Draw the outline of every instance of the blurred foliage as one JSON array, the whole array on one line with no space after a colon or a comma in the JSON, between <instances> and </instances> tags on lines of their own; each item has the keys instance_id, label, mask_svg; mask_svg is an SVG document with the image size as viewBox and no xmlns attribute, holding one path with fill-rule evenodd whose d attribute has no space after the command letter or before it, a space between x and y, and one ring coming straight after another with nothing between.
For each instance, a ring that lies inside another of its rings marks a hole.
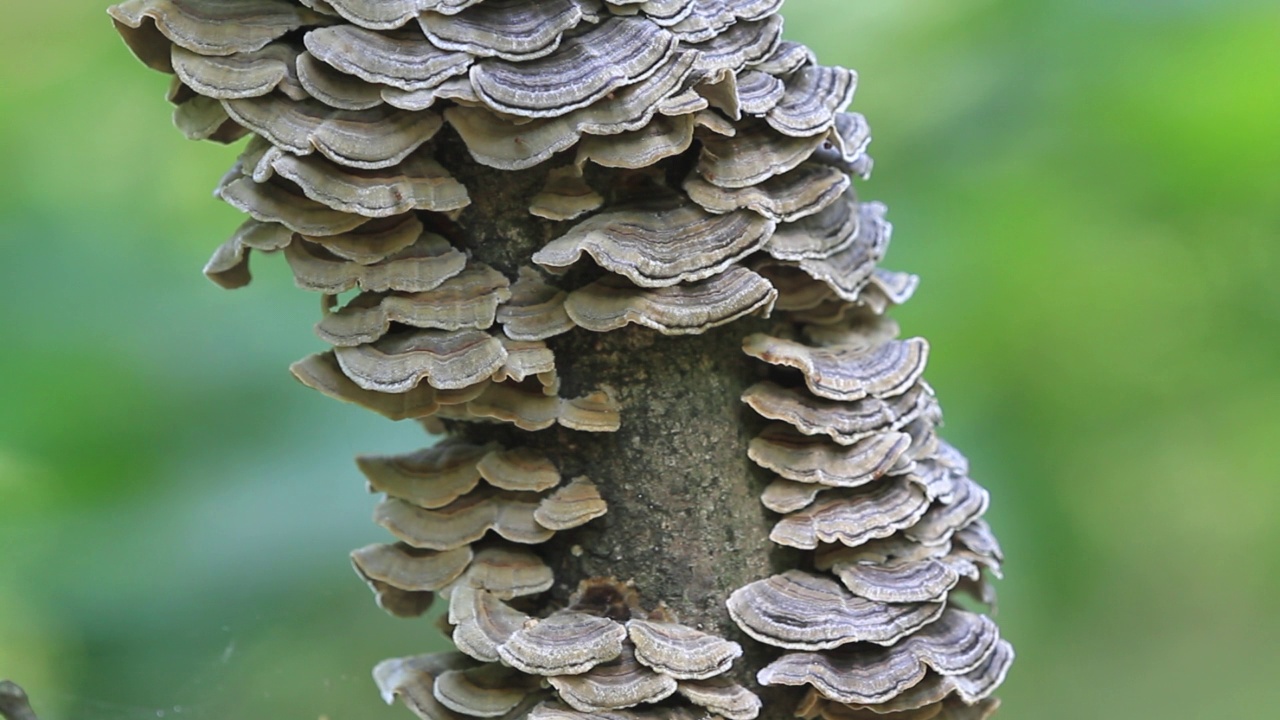
<instances>
[{"instance_id":1,"label":"blurred foliage","mask_svg":"<svg viewBox=\"0 0 1280 720\"><path fill-rule=\"evenodd\" d=\"M948 409L948 437L972 456L976 477L994 492L992 518L1009 555L1000 622L1021 655L1004 690L1005 717L1036 720L1267 717L1280 701L1275 675L1280 665L1280 461L1274 451L1280 421L1280 5L1240 0L1080 0L1066 4L1022 0L789 0L787 35L813 45L824 62L856 67L864 80L855 103L876 128L877 175L862 194L888 202L897 232L889 266L922 274L922 290L897 316L907 333L928 336L935 350L929 376ZM0 364L0 674L27 685L44 719L404 718L403 710L381 708L367 673L376 659L434 648L434 628L384 617L346 566L347 550L381 538L350 456L416 447L421 434L303 390L287 378L287 363L320 347L310 333L316 299L292 290L281 262L261 261L253 287L229 294L200 279L201 263L239 219L207 194L236 151L186 142L168 125L164 78L139 66L115 37L99 1L10 3L0 32L0 154L8 172L0 202L0 275L14 300L0 322L10 343Z\"/></svg>"}]
</instances>

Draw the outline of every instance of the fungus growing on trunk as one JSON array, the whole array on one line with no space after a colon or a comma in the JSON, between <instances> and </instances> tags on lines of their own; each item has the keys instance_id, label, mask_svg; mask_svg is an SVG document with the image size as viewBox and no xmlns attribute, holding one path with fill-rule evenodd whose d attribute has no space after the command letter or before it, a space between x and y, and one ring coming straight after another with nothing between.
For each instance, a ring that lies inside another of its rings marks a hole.
<instances>
[{"instance_id":1,"label":"fungus growing on trunk","mask_svg":"<svg viewBox=\"0 0 1280 720\"><path fill-rule=\"evenodd\" d=\"M372 492L385 494L374 519L399 541L357 549L351 562L387 612L409 618L425 613L437 595L448 602L442 624L459 651L387 660L373 671L381 695L425 719L637 720L930 718L988 718L1013 655L992 621L972 608L992 599L986 576L998 574L1002 553L982 515L989 501L959 453L937 436L941 413L923 374L930 346L921 338L902 339L884 312L910 299L919 279L878 267L892 233L882 204L861 200L851 182L870 173L867 120L849 111L857 76L845 68L822 66L805 46L782 39L781 0L128 0L109 11L130 49L149 67L170 74L175 123L189 137L226 143L252 136L216 194L251 217L215 252L204 272L226 288L248 284L250 252L283 254L299 287L324 296L316 333L330 348L296 363L291 371L305 385L395 420L413 419L446 438L421 451L356 461Z\"/></svg>"}]
</instances>

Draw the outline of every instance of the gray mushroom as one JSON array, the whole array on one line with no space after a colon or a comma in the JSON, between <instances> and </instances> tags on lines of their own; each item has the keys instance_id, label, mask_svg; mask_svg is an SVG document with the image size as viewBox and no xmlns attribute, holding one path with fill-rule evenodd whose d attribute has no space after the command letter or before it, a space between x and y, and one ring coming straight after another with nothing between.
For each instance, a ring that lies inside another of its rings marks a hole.
<instances>
[{"instance_id":1,"label":"gray mushroom","mask_svg":"<svg viewBox=\"0 0 1280 720\"><path fill-rule=\"evenodd\" d=\"M584 673L601 664L619 657L623 651L623 643L626 633L624 626L610 619L574 610L561 610L544 619L530 623L516 632L497 649L504 662L524 672L551 677Z\"/></svg>"},{"instance_id":2,"label":"gray mushroom","mask_svg":"<svg viewBox=\"0 0 1280 720\"><path fill-rule=\"evenodd\" d=\"M869 396L850 402L835 401L815 396L800 388L787 388L772 382L763 382L749 388L742 396L743 401L756 412L766 418L785 422L806 435L825 435L840 445L852 445L878 432L896 431L923 415L936 413L937 403L928 385L920 381L901 394L888 398Z\"/></svg>"},{"instance_id":3,"label":"gray mushroom","mask_svg":"<svg viewBox=\"0 0 1280 720\"><path fill-rule=\"evenodd\" d=\"M824 492L820 498L804 509L784 516L771 531L770 539L777 544L808 550L816 549L820 543L839 543L854 547L873 539L887 537L916 523L930 507L928 496L916 485L902 478L890 478L863 489L850 490L846 489Z\"/></svg>"},{"instance_id":4,"label":"gray mushroom","mask_svg":"<svg viewBox=\"0 0 1280 720\"><path fill-rule=\"evenodd\" d=\"M409 294L361 294L334 312L329 313L316 325L317 335L334 346L351 347L373 342L386 335L394 323L419 328L452 331L467 329L482 330L494 325L498 304L509 297L508 282L500 273L481 263L472 263L465 271L449 279L433 290Z\"/></svg>"},{"instance_id":5,"label":"gray mushroom","mask_svg":"<svg viewBox=\"0 0 1280 720\"><path fill-rule=\"evenodd\" d=\"M942 676L959 676L974 671L996 652L999 641L998 630L988 617L957 610L948 610L935 622L891 648L873 647L845 648L827 653L788 653L759 672L759 681L766 685L813 685L823 696L844 704L880 705L895 698L924 680L929 669Z\"/></svg>"},{"instance_id":6,"label":"gray mushroom","mask_svg":"<svg viewBox=\"0 0 1280 720\"><path fill-rule=\"evenodd\" d=\"M444 13L457 13L481 1L479 0L327 0L334 10L344 18L362 27L379 30L386 30L400 27L411 21L422 11L431 10Z\"/></svg>"},{"instance_id":7,"label":"gray mushroom","mask_svg":"<svg viewBox=\"0 0 1280 720\"><path fill-rule=\"evenodd\" d=\"M746 211L715 216L692 204L658 204L596 215L578 224L534 254L532 260L545 268L567 269L586 253L601 267L624 276L642 287L662 287L704 279L723 272L738 260L765 244L773 232L775 224Z\"/></svg>"},{"instance_id":8,"label":"gray mushroom","mask_svg":"<svg viewBox=\"0 0 1280 720\"><path fill-rule=\"evenodd\" d=\"M456 720L456 716L438 703L433 696L432 687L436 678L445 672L474 666L474 661L459 652L447 652L384 660L374 668L373 677L385 703L392 704L398 698L420 718L434 720Z\"/></svg>"},{"instance_id":9,"label":"gray mushroom","mask_svg":"<svg viewBox=\"0 0 1280 720\"><path fill-rule=\"evenodd\" d=\"M564 310L564 303L568 293L546 283L539 272L530 266L522 266L519 271L517 280L511 287L511 299L498 308L496 318L503 326L504 335L517 340L544 340L572 329L575 325Z\"/></svg>"},{"instance_id":10,"label":"gray mushroom","mask_svg":"<svg viewBox=\"0 0 1280 720\"><path fill-rule=\"evenodd\" d=\"M476 667L443 671L436 679L432 688L433 695L442 705L464 716L486 718L501 717L520 705L530 693L537 691L538 687L528 676L496 663L490 663Z\"/></svg>"},{"instance_id":11,"label":"gray mushroom","mask_svg":"<svg viewBox=\"0 0 1280 720\"><path fill-rule=\"evenodd\" d=\"M323 62L305 50L298 57L295 64L298 81L308 95L335 109L355 111L367 110L378 107L387 101L383 94L392 88L369 83L359 77L345 73Z\"/></svg>"},{"instance_id":12,"label":"gray mushroom","mask_svg":"<svg viewBox=\"0 0 1280 720\"><path fill-rule=\"evenodd\" d=\"M752 186L795 168L810 157L825 141L825 136L819 134L801 137L780 136L765 123L750 119L737 126L737 131L731 138L712 133L702 134L703 148L698 159L697 172L707 181L721 188L743 188Z\"/></svg>"},{"instance_id":13,"label":"gray mushroom","mask_svg":"<svg viewBox=\"0 0 1280 720\"><path fill-rule=\"evenodd\" d=\"M768 314L777 292L759 275L739 266L733 266L721 274L696 282L657 288L639 288L620 276L608 276L571 293L565 303L565 311L577 325L594 332L606 332L633 323L652 328L664 334L682 334L699 333L753 313Z\"/></svg>"},{"instance_id":14,"label":"gray mushroom","mask_svg":"<svg viewBox=\"0 0 1280 720\"><path fill-rule=\"evenodd\" d=\"M535 544L549 540L553 532L542 527L533 520L533 512L537 506L537 499L515 494L480 489L440 509L430 510L417 507L395 498L387 498L375 508L374 520L402 541L418 549L449 550L477 541L491 530L511 541L526 544Z\"/></svg>"},{"instance_id":15,"label":"gray mushroom","mask_svg":"<svg viewBox=\"0 0 1280 720\"><path fill-rule=\"evenodd\" d=\"M293 100L302 100L308 95L299 83L295 70L295 62L301 48L286 42L273 42L258 50L223 56L210 56L188 50L178 45L173 45L171 51L171 63L175 74L186 86L203 96L216 99L231 99L266 95L277 88Z\"/></svg>"},{"instance_id":16,"label":"gray mushroom","mask_svg":"<svg viewBox=\"0 0 1280 720\"><path fill-rule=\"evenodd\" d=\"M119 32L136 56L151 68L172 73L169 48L171 43L197 54L209 56L225 56L256 51L289 32L304 26L325 23L324 17L285 0L128 0L108 8Z\"/></svg>"},{"instance_id":17,"label":"gray mushroom","mask_svg":"<svg viewBox=\"0 0 1280 720\"><path fill-rule=\"evenodd\" d=\"M628 643L622 643L619 655L611 660L595 665L582 674L560 674L549 677L548 681L559 693L560 699L579 711L590 712L628 708L641 704L658 702L672 695L677 689L677 681L668 675L660 674L637 662L633 647Z\"/></svg>"},{"instance_id":18,"label":"gray mushroom","mask_svg":"<svg viewBox=\"0 0 1280 720\"><path fill-rule=\"evenodd\" d=\"M889 342L872 347L854 345L817 348L761 334L753 334L744 340L744 352L771 364L799 369L804 373L806 384L812 393L831 400L851 401L870 396L885 398L903 393L920 379L927 359L928 343L920 338Z\"/></svg>"},{"instance_id":19,"label":"gray mushroom","mask_svg":"<svg viewBox=\"0 0 1280 720\"><path fill-rule=\"evenodd\" d=\"M758 716L762 707L762 702L759 697L741 685L722 676L704 680L690 680L679 682L677 691L682 697L716 715L729 720L752 720Z\"/></svg>"},{"instance_id":20,"label":"gray mushroom","mask_svg":"<svg viewBox=\"0 0 1280 720\"><path fill-rule=\"evenodd\" d=\"M852 100L856 85L856 73L846 68L814 65L800 69L787 79L785 95L765 117L769 125L782 134L795 137L807 137L824 133L835 125L836 115L844 110Z\"/></svg>"},{"instance_id":21,"label":"gray mushroom","mask_svg":"<svg viewBox=\"0 0 1280 720\"><path fill-rule=\"evenodd\" d=\"M482 107L450 107L445 112L446 121L459 133L476 162L503 170L526 169L545 161L557 152L573 146L583 134L610 135L639 129L651 121L661 100L674 94L692 71L694 53L682 52L675 55L658 67L645 80L617 90L607 102L598 102L562 116L536 119L528 123L514 124L507 119Z\"/></svg>"},{"instance_id":22,"label":"gray mushroom","mask_svg":"<svg viewBox=\"0 0 1280 720\"><path fill-rule=\"evenodd\" d=\"M500 340L485 332L472 329L453 331L425 330L387 335L374 342L353 347L337 347L335 356L343 370L356 384L367 390L389 393L405 392L424 382L438 389L459 389L474 385L487 379L502 367L506 352Z\"/></svg>"},{"instance_id":23,"label":"gray mushroom","mask_svg":"<svg viewBox=\"0 0 1280 720\"><path fill-rule=\"evenodd\" d=\"M495 110L525 117L554 117L585 107L618 88L639 82L654 72L676 52L676 38L654 24L638 18L612 18L593 26L588 25L566 34L559 47L543 58L514 64L497 58L488 58L477 62L471 71L471 81L482 101Z\"/></svg>"},{"instance_id":24,"label":"gray mushroom","mask_svg":"<svg viewBox=\"0 0 1280 720\"><path fill-rule=\"evenodd\" d=\"M346 376L330 351L309 356L291 365L290 372L303 384L337 400L357 404L393 420L428 417L441 409L441 393L434 388L424 384L402 394L389 394L366 390L358 386ZM476 392L485 389L482 385L476 387Z\"/></svg>"},{"instance_id":25,"label":"gray mushroom","mask_svg":"<svg viewBox=\"0 0 1280 720\"><path fill-rule=\"evenodd\" d=\"M356 168L375 169L396 165L436 134L444 122L439 115L432 113L414 113L382 106L356 111L334 109L316 100L293 101L276 92L265 96L221 101L228 115L239 124L262 136L284 151L297 155L319 152L338 164Z\"/></svg>"},{"instance_id":26,"label":"gray mushroom","mask_svg":"<svg viewBox=\"0 0 1280 720\"><path fill-rule=\"evenodd\" d=\"M749 209L775 222L790 223L820 212L838 201L850 185L849 177L838 169L815 163L804 163L795 169L769 179L759 184L743 188L721 188L694 173L684 183L684 190L695 203L714 213L727 213L742 209Z\"/></svg>"},{"instance_id":27,"label":"gray mushroom","mask_svg":"<svg viewBox=\"0 0 1280 720\"><path fill-rule=\"evenodd\" d=\"M432 44L443 49L463 52L476 57L495 57L514 62L528 61L550 54L559 46L563 33L575 27L588 18L588 3L583 0L545 0L531 4L526 0L487 0L451 15L432 11L425 12L417 17L423 31Z\"/></svg>"},{"instance_id":28,"label":"gray mushroom","mask_svg":"<svg viewBox=\"0 0 1280 720\"><path fill-rule=\"evenodd\" d=\"M802 650L823 650L855 642L890 645L915 632L939 617L945 607L939 603L883 604L855 597L833 580L797 570L790 571L744 586L730 595L727 605L731 617L745 632L761 642L777 647Z\"/></svg>"},{"instance_id":29,"label":"gray mushroom","mask_svg":"<svg viewBox=\"0 0 1280 720\"><path fill-rule=\"evenodd\" d=\"M557 221L568 221L599 208L604 202L604 198L587 184L583 177L582 168L576 164L551 170L548 174L547 180L542 190L532 198L529 212L535 216Z\"/></svg>"},{"instance_id":30,"label":"gray mushroom","mask_svg":"<svg viewBox=\"0 0 1280 720\"><path fill-rule=\"evenodd\" d=\"M459 585L450 590L448 620L454 627L452 637L459 650L469 656L483 662L499 662L498 647L522 629L532 618L510 607L491 592L466 585Z\"/></svg>"},{"instance_id":31,"label":"gray mushroom","mask_svg":"<svg viewBox=\"0 0 1280 720\"><path fill-rule=\"evenodd\" d=\"M274 252L286 247L292 242L293 232L278 223L265 223L251 219L244 222L229 239L216 250L204 268L204 274L223 288L236 288L246 286L250 281L248 256L251 249L267 252Z\"/></svg>"},{"instance_id":32,"label":"gray mushroom","mask_svg":"<svg viewBox=\"0 0 1280 720\"><path fill-rule=\"evenodd\" d=\"M627 621L628 634L634 646L636 660L656 671L680 680L704 680L728 671L735 660L742 655L742 648L736 643L676 622L636 618Z\"/></svg>"},{"instance_id":33,"label":"gray mushroom","mask_svg":"<svg viewBox=\"0 0 1280 720\"><path fill-rule=\"evenodd\" d=\"M911 436L895 431L888 431L871 434L850 445L839 445L815 436L805 435L782 423L773 423L749 444L748 455L754 462L791 480L815 483L835 487L859 487L878 479L891 469L909 448Z\"/></svg>"},{"instance_id":34,"label":"gray mushroom","mask_svg":"<svg viewBox=\"0 0 1280 720\"><path fill-rule=\"evenodd\" d=\"M334 25L311 30L304 38L306 49L313 56L340 71L374 84L385 85L411 91L433 88L450 78L467 72L473 61L471 54L441 49L430 43L421 33L414 30L379 32L352 25Z\"/></svg>"}]
</instances>

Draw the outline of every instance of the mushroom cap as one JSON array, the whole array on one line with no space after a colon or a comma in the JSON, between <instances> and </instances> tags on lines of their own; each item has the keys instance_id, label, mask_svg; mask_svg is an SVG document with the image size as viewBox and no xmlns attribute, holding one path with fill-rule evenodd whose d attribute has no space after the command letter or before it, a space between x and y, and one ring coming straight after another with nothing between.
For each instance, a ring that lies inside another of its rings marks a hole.
<instances>
[{"instance_id":1,"label":"mushroom cap","mask_svg":"<svg viewBox=\"0 0 1280 720\"><path fill-rule=\"evenodd\" d=\"M534 513L535 520L544 527L557 531L573 529L607 513L607 504L601 496L598 488L587 477L576 477L568 484L543 499Z\"/></svg>"},{"instance_id":2,"label":"mushroom cap","mask_svg":"<svg viewBox=\"0 0 1280 720\"><path fill-rule=\"evenodd\" d=\"M806 508L784 516L774 527L769 538L777 544L808 550L816 549L820 543L839 543L854 547L870 540L886 537L916 524L930 509L929 497L923 490L905 478L892 478L864 488L830 491Z\"/></svg>"},{"instance_id":3,"label":"mushroom cap","mask_svg":"<svg viewBox=\"0 0 1280 720\"><path fill-rule=\"evenodd\" d=\"M426 11L418 16L418 21L427 38L437 47L466 53L476 57L495 57L514 62L528 61L547 55L559 47L563 34L589 18L595 20L597 16L587 14L588 3L583 0L544 0L534 3L523 0L487 0L454 14Z\"/></svg>"},{"instance_id":4,"label":"mushroom cap","mask_svg":"<svg viewBox=\"0 0 1280 720\"><path fill-rule=\"evenodd\" d=\"M206 56L225 56L256 51L289 32L304 26L326 22L322 16L286 0L126 0L107 9L126 43L143 64L164 72L174 70L169 63L169 44Z\"/></svg>"},{"instance_id":5,"label":"mushroom cap","mask_svg":"<svg viewBox=\"0 0 1280 720\"><path fill-rule=\"evenodd\" d=\"M561 610L544 619L530 623L516 632L497 649L502 661L526 673L547 676L555 676L581 674L601 664L619 657L622 653L626 630L624 626L610 619L574 610Z\"/></svg>"},{"instance_id":6,"label":"mushroom cap","mask_svg":"<svg viewBox=\"0 0 1280 720\"><path fill-rule=\"evenodd\" d=\"M634 645L636 660L660 673L682 680L704 680L728 671L736 659L742 655L742 647L736 643L679 623L632 617L627 623L628 636Z\"/></svg>"},{"instance_id":7,"label":"mushroom cap","mask_svg":"<svg viewBox=\"0 0 1280 720\"><path fill-rule=\"evenodd\" d=\"M474 555L469 545L445 551L421 550L403 543L368 545L351 553L352 562L360 575L367 579L380 582L402 590L414 592L437 592L459 577L472 561Z\"/></svg>"},{"instance_id":8,"label":"mushroom cap","mask_svg":"<svg viewBox=\"0 0 1280 720\"><path fill-rule=\"evenodd\" d=\"M486 380L503 366L506 351L499 339L486 332L473 329L463 329L454 331L422 330L387 335L371 343L350 347L337 347L335 356L347 376L364 389L387 393L407 392L423 382L438 389L453 390L465 388Z\"/></svg>"},{"instance_id":9,"label":"mushroom cap","mask_svg":"<svg viewBox=\"0 0 1280 720\"><path fill-rule=\"evenodd\" d=\"M782 134L795 137L808 137L826 132L834 127L837 115L843 111L852 100L856 85L857 76L854 71L840 67L812 65L800 69L787 79L784 95L778 103L766 116L766 120L771 127Z\"/></svg>"},{"instance_id":10,"label":"mushroom cap","mask_svg":"<svg viewBox=\"0 0 1280 720\"><path fill-rule=\"evenodd\" d=\"M309 30L304 39L306 49L312 56L345 74L352 75L372 84L385 85L410 91L434 88L449 78L466 73L474 60L470 54L443 49L431 43L417 29L387 32L380 32L350 24L339 24Z\"/></svg>"},{"instance_id":11,"label":"mushroom cap","mask_svg":"<svg viewBox=\"0 0 1280 720\"><path fill-rule=\"evenodd\" d=\"M596 25L585 25L565 34L559 46L541 58L512 64L498 58L489 58L478 61L470 71L471 81L482 101L492 109L518 116L535 118L560 116L589 105L617 89L640 82L653 73L677 52L676 38L658 26L639 18L612 17Z\"/></svg>"},{"instance_id":12,"label":"mushroom cap","mask_svg":"<svg viewBox=\"0 0 1280 720\"><path fill-rule=\"evenodd\" d=\"M522 547L498 544L482 547L475 551L474 558L462 573L456 578L457 584L489 592L500 601L541 593L552 587L554 579L551 569L539 556Z\"/></svg>"},{"instance_id":13,"label":"mushroom cap","mask_svg":"<svg viewBox=\"0 0 1280 720\"><path fill-rule=\"evenodd\" d=\"M501 717L520 705L527 695L537 690L536 684L530 682L531 678L511 668L494 663L463 669L446 670L437 677L432 688L433 695L442 705L465 716L486 718Z\"/></svg>"},{"instance_id":14,"label":"mushroom cap","mask_svg":"<svg viewBox=\"0 0 1280 720\"><path fill-rule=\"evenodd\" d=\"M396 165L434 136L444 122L438 114L426 112L411 112L386 106L379 106L364 110L339 110L315 100L293 101L277 92L265 96L221 101L229 116L238 123L268 140L280 149L296 155L308 155L316 151L338 164L354 168L379 169Z\"/></svg>"},{"instance_id":15,"label":"mushroom cap","mask_svg":"<svg viewBox=\"0 0 1280 720\"><path fill-rule=\"evenodd\" d=\"M482 457L477 464L477 469L482 477L491 485L502 489L518 491L544 491L559 485L561 478L559 471L546 455L540 451L532 448L520 447L516 448L492 450Z\"/></svg>"},{"instance_id":16,"label":"mushroom cap","mask_svg":"<svg viewBox=\"0 0 1280 720\"><path fill-rule=\"evenodd\" d=\"M568 331L575 326L563 309L567 293L546 283L538 270L528 266L521 266L517 280L511 287L511 298L497 309L497 319L503 326L503 332L510 338L520 340L543 340Z\"/></svg>"},{"instance_id":17,"label":"mushroom cap","mask_svg":"<svg viewBox=\"0 0 1280 720\"><path fill-rule=\"evenodd\" d=\"M674 694L677 688L677 681L668 675L657 673L636 661L633 647L628 643L623 643L619 655L611 660L598 664L581 674L550 676L547 681L559 692L560 699L576 709L585 712L622 709L645 703L658 702Z\"/></svg>"},{"instance_id":18,"label":"mushroom cap","mask_svg":"<svg viewBox=\"0 0 1280 720\"><path fill-rule=\"evenodd\" d=\"M416 714L423 718L444 718L452 716L449 711L439 706L432 693L432 686L439 675L448 671L473 667L475 662L461 653L448 652L389 659L378 663L373 670L373 677L385 703L392 704L398 696Z\"/></svg>"},{"instance_id":19,"label":"mushroom cap","mask_svg":"<svg viewBox=\"0 0 1280 720\"><path fill-rule=\"evenodd\" d=\"M607 332L632 323L639 324L669 335L684 334L697 334L753 313L768 314L777 292L759 275L739 266L733 266L724 272L704 280L659 288L645 288L636 286L620 276L608 276L571 293L565 303L565 310L577 325L595 332Z\"/></svg>"},{"instance_id":20,"label":"mushroom cap","mask_svg":"<svg viewBox=\"0 0 1280 720\"><path fill-rule=\"evenodd\" d=\"M456 106L444 110L445 119L460 135L474 159L482 164L502 170L517 170L530 168L548 159L557 152L573 146L583 134L612 135L641 128L652 120L662 100L678 93L682 84L693 71L694 54L690 51L673 55L644 80L616 91L611 97L558 117L539 118L522 124L515 124L483 107Z\"/></svg>"},{"instance_id":21,"label":"mushroom cap","mask_svg":"<svg viewBox=\"0 0 1280 720\"><path fill-rule=\"evenodd\" d=\"M980 517L986 510L989 504L989 493L977 483L966 477L961 477L955 487L955 493L949 502L935 502L919 521L905 532L908 537L926 545L934 545L946 542L959 530L969 525Z\"/></svg>"},{"instance_id":22,"label":"mushroom cap","mask_svg":"<svg viewBox=\"0 0 1280 720\"><path fill-rule=\"evenodd\" d=\"M492 448L488 445L480 446L453 439L447 439L431 447L407 454L388 456L361 455L356 458L357 465L366 478L371 492L381 492L425 509L438 509L450 504L475 488L481 477L476 465Z\"/></svg>"},{"instance_id":23,"label":"mushroom cap","mask_svg":"<svg viewBox=\"0 0 1280 720\"><path fill-rule=\"evenodd\" d=\"M295 67L296 59L301 50L298 46L287 42L271 42L260 49L223 56L210 56L191 51L177 45L171 46L171 63L174 73L183 84L203 96L215 99L232 99L265 95L278 88L291 99L300 100L308 96L299 83Z\"/></svg>"},{"instance_id":24,"label":"mushroom cap","mask_svg":"<svg viewBox=\"0 0 1280 720\"><path fill-rule=\"evenodd\" d=\"M838 201L851 185L847 175L837 168L810 162L754 185L742 188L721 188L692 173L684 184L685 192L700 206L713 213L729 213L741 209L748 209L772 221L787 223L797 221L820 212Z\"/></svg>"},{"instance_id":25,"label":"mushroom cap","mask_svg":"<svg viewBox=\"0 0 1280 720\"><path fill-rule=\"evenodd\" d=\"M284 251L297 285L302 288L334 295L356 288L367 291L382 292L386 291L423 292L435 289L450 278L463 272L467 264L467 256L451 246L442 236L424 231L412 244L379 261L366 265L343 260L315 244L295 239Z\"/></svg>"},{"instance_id":26,"label":"mushroom cap","mask_svg":"<svg viewBox=\"0 0 1280 720\"><path fill-rule=\"evenodd\" d=\"M491 592L461 584L450 591L447 620L454 626L452 639L459 650L472 658L485 662L499 662L498 648L532 619L528 616L512 608Z\"/></svg>"},{"instance_id":27,"label":"mushroom cap","mask_svg":"<svg viewBox=\"0 0 1280 720\"><path fill-rule=\"evenodd\" d=\"M743 401L756 412L765 418L782 421L806 435L825 435L840 445L852 445L875 434L898 430L923 415L936 417L937 403L930 387L920 381L901 394L887 399L870 396L851 402L833 401L813 395L800 388L789 388L767 381L751 386L742 396Z\"/></svg>"},{"instance_id":28,"label":"mushroom cap","mask_svg":"<svg viewBox=\"0 0 1280 720\"><path fill-rule=\"evenodd\" d=\"M871 709L879 713L887 713L913 710L953 698L963 705L973 706L988 698L1003 681L1014 658L1012 646L1006 641L998 639L994 648L975 670L962 674L946 675L936 672L928 672L921 681L890 700L872 706L854 705L856 709ZM952 705L953 712L958 709L958 705ZM937 717L947 717L945 711Z\"/></svg>"},{"instance_id":29,"label":"mushroom cap","mask_svg":"<svg viewBox=\"0 0 1280 720\"><path fill-rule=\"evenodd\" d=\"M612 135L585 135L578 144L575 164L580 166L589 161L604 167L634 169L646 168L654 165L666 158L675 156L688 150L692 144L696 122L693 114L682 113L671 117L659 115L641 128Z\"/></svg>"},{"instance_id":30,"label":"mushroom cap","mask_svg":"<svg viewBox=\"0 0 1280 720\"><path fill-rule=\"evenodd\" d=\"M822 653L808 652L786 654L759 672L758 679L764 685L813 685L824 697L846 704L876 705L892 700L924 680L929 669L942 676L960 676L977 670L997 651L1000 640L995 623L985 616L949 608L934 622L892 647L852 646Z\"/></svg>"},{"instance_id":31,"label":"mushroom cap","mask_svg":"<svg viewBox=\"0 0 1280 720\"><path fill-rule=\"evenodd\" d=\"M777 647L802 650L824 650L856 642L890 645L915 632L937 619L945 607L940 603L884 604L853 596L834 580L798 570L790 570L782 574L744 586L730 595L727 605L731 617L745 632L761 642Z\"/></svg>"},{"instance_id":32,"label":"mushroom cap","mask_svg":"<svg viewBox=\"0 0 1280 720\"><path fill-rule=\"evenodd\" d=\"M762 707L762 702L759 697L743 686L724 677L716 677L704 680L691 680L681 681L678 685L678 692L682 697L716 715L729 720L752 720L758 716Z\"/></svg>"},{"instance_id":33,"label":"mushroom cap","mask_svg":"<svg viewBox=\"0 0 1280 720\"><path fill-rule=\"evenodd\" d=\"M377 341L391 330L393 323L416 328L452 331L468 329L479 330L487 329L495 323L497 306L509 295L508 282L504 276L482 263L472 262L463 272L448 279L434 290L409 294L365 294L358 296L341 308L326 315L316 326L317 335L334 346L352 347Z\"/></svg>"},{"instance_id":34,"label":"mushroom cap","mask_svg":"<svg viewBox=\"0 0 1280 720\"><path fill-rule=\"evenodd\" d=\"M893 468L910 447L912 436L896 431L887 431L870 434L850 445L837 444L816 436L806 435L783 423L773 423L749 443L748 456L759 465L775 472L788 479L837 487L858 487L878 479Z\"/></svg>"},{"instance_id":35,"label":"mushroom cap","mask_svg":"<svg viewBox=\"0 0 1280 720\"><path fill-rule=\"evenodd\" d=\"M568 268L587 254L601 267L624 276L642 287L664 287L703 279L722 273L736 262L764 245L773 233L775 224L746 211L715 216L691 203L674 206L639 207L596 215L580 223L533 254L533 261L546 268L558 270Z\"/></svg>"},{"instance_id":36,"label":"mushroom cap","mask_svg":"<svg viewBox=\"0 0 1280 720\"><path fill-rule=\"evenodd\" d=\"M921 378L927 359L928 343L921 338L887 342L869 347L864 344L822 347L812 347L793 341L756 333L744 339L744 350L747 354L770 364L799 369L804 375L809 390L818 396L834 400L851 401L870 396L885 398L904 393Z\"/></svg>"},{"instance_id":37,"label":"mushroom cap","mask_svg":"<svg viewBox=\"0 0 1280 720\"><path fill-rule=\"evenodd\" d=\"M417 548L447 550L475 542L491 530L508 540L524 544L536 544L549 540L553 533L537 524L532 517L537 505L537 498L520 494L481 488L440 509L430 510L417 507L395 498L388 498L377 505L374 520L402 541Z\"/></svg>"}]
</instances>

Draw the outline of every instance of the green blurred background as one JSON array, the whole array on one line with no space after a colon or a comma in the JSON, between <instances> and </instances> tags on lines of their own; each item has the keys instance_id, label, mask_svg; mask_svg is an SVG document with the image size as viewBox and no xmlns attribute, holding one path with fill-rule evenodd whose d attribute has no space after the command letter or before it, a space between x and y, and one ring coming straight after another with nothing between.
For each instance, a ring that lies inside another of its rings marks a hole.
<instances>
[{"instance_id":1,"label":"green blurred background","mask_svg":"<svg viewBox=\"0 0 1280 720\"><path fill-rule=\"evenodd\" d=\"M1009 556L999 619L1020 655L1004 691L1004 717L1041 719L1278 718L1280 693L1280 30L1280 4L1228 0L790 0L787 35L811 44L825 63L855 66L863 79L855 105L875 128L876 175L863 195L887 201L897 230L888 266L922 274L923 289L897 314L906 332L930 337L934 350L929 377L945 402L948 437L971 456L976 477L994 492L991 516ZM378 658L423 651L437 636L431 627L384 617L346 563L350 548L384 539L350 459L357 452L402 451L418 446L422 434L306 391L286 374L289 362L321 347L311 333L317 299L293 290L281 261L262 258L253 287L228 294L201 278L198 269L239 220L209 192L236 150L187 142L169 125L165 78L138 65L116 38L98 0L8 3L0 27L0 275L14 300L0 320L7 346L0 363L0 674L26 684L45 719L406 718L403 709L381 707L367 672Z\"/></svg>"}]
</instances>

